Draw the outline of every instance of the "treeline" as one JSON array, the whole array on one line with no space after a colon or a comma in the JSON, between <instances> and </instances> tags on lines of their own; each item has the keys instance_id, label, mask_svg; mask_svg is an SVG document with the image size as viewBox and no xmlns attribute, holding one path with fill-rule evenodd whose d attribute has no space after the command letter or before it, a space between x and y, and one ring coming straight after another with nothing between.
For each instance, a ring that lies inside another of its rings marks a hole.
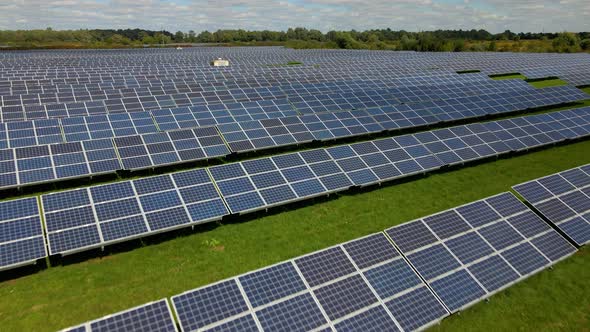
<instances>
[{"instance_id":1,"label":"treeline","mask_svg":"<svg viewBox=\"0 0 590 332\"><path fill-rule=\"evenodd\" d=\"M138 29L94 29L90 30L86 29L76 30L53 30L51 27L44 30L0 30L0 45L7 46L13 46L22 48L39 46L40 47L63 46L95 47L99 48L112 46L113 47L140 46L143 44L167 44L174 41L174 35L166 31L154 31Z\"/></svg>"},{"instance_id":2,"label":"treeline","mask_svg":"<svg viewBox=\"0 0 590 332\"><path fill-rule=\"evenodd\" d=\"M282 31L218 30L214 32L204 31L198 34L194 31L171 33L167 31L154 31L138 29L112 30L54 30L50 28L43 30L0 31L0 45L28 47L69 45L84 47L140 47L144 45L179 43L216 43L244 45L284 45L296 48L323 48L368 49L424 51L518 51L541 52L577 52L590 49L590 32L572 33L515 33L508 30L497 34L492 34L485 30L440 30L425 32L396 31L389 29L378 29L363 31L331 31L324 33L318 30L297 27Z\"/></svg>"}]
</instances>

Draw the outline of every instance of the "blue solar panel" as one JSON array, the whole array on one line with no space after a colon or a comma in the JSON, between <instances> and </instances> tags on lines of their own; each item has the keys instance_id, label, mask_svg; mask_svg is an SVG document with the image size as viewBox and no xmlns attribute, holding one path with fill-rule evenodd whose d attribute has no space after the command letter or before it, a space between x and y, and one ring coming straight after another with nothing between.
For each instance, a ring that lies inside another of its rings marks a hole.
<instances>
[{"instance_id":1,"label":"blue solar panel","mask_svg":"<svg viewBox=\"0 0 590 332\"><path fill-rule=\"evenodd\" d=\"M570 255L574 253L577 250L566 240L556 232L548 232L532 240L531 239L531 243L542 253L549 259L552 261L557 261Z\"/></svg>"},{"instance_id":2,"label":"blue solar panel","mask_svg":"<svg viewBox=\"0 0 590 332\"><path fill-rule=\"evenodd\" d=\"M427 217L423 219L424 223L440 238L447 238L457 234L462 233L470 229L469 225L457 214L457 212L451 210L451 211L444 212L433 216Z\"/></svg>"},{"instance_id":3,"label":"blue solar panel","mask_svg":"<svg viewBox=\"0 0 590 332\"><path fill-rule=\"evenodd\" d=\"M399 257L399 253L382 233L378 233L361 239L346 243L343 246L358 268L363 269L394 258Z\"/></svg>"},{"instance_id":4,"label":"blue solar panel","mask_svg":"<svg viewBox=\"0 0 590 332\"><path fill-rule=\"evenodd\" d=\"M426 227L421 221L415 221L417 222L406 223L394 228L392 228L386 231L387 233L394 241L403 252L409 252L429 244L437 242L437 238Z\"/></svg>"},{"instance_id":5,"label":"blue solar panel","mask_svg":"<svg viewBox=\"0 0 590 332\"><path fill-rule=\"evenodd\" d=\"M262 309L256 313L256 314L264 331L309 331L319 327L327 323L323 315L318 306L310 294L306 293Z\"/></svg>"},{"instance_id":6,"label":"blue solar panel","mask_svg":"<svg viewBox=\"0 0 590 332\"><path fill-rule=\"evenodd\" d=\"M549 262L542 254L535 250L533 246L528 243L522 243L503 252L502 255L521 275L526 275L533 272L546 266Z\"/></svg>"},{"instance_id":7,"label":"blue solar panel","mask_svg":"<svg viewBox=\"0 0 590 332\"><path fill-rule=\"evenodd\" d=\"M474 301L478 300L486 294L484 290L479 285L465 270L461 270L452 274L429 283L433 289L452 312L458 310Z\"/></svg>"},{"instance_id":8,"label":"blue solar panel","mask_svg":"<svg viewBox=\"0 0 590 332\"><path fill-rule=\"evenodd\" d=\"M443 306L429 290L425 285L402 295L386 302L386 306L396 319L402 328L407 331L421 329L440 320L449 314Z\"/></svg>"},{"instance_id":9,"label":"blue solar panel","mask_svg":"<svg viewBox=\"0 0 590 332\"><path fill-rule=\"evenodd\" d=\"M479 230L479 233L497 250L501 250L514 244L520 242L524 239L518 232L507 223L502 221L486 227Z\"/></svg>"},{"instance_id":10,"label":"blue solar panel","mask_svg":"<svg viewBox=\"0 0 590 332\"><path fill-rule=\"evenodd\" d=\"M472 265L468 269L473 275L485 288L489 292L495 291L515 281L519 278L519 274L499 256L496 255Z\"/></svg>"},{"instance_id":11,"label":"blue solar panel","mask_svg":"<svg viewBox=\"0 0 590 332\"><path fill-rule=\"evenodd\" d=\"M364 273L365 276L369 283L381 298L385 299L423 283L412 269L404 260L398 259L382 265L372 268Z\"/></svg>"},{"instance_id":12,"label":"blue solar panel","mask_svg":"<svg viewBox=\"0 0 590 332\"><path fill-rule=\"evenodd\" d=\"M468 264L493 253L494 251L478 234L471 232L451 239L446 241L445 244L454 255L464 264Z\"/></svg>"},{"instance_id":13,"label":"blue solar panel","mask_svg":"<svg viewBox=\"0 0 590 332\"><path fill-rule=\"evenodd\" d=\"M93 331L129 331L133 331L176 332L177 330L170 309L166 300L162 300L154 302L119 313L108 316L90 323L90 329Z\"/></svg>"},{"instance_id":14,"label":"blue solar panel","mask_svg":"<svg viewBox=\"0 0 590 332\"><path fill-rule=\"evenodd\" d=\"M399 329L387 312L381 305L370 309L345 320L335 325L335 326L338 331L369 331L373 332L386 331L399 331Z\"/></svg>"},{"instance_id":15,"label":"blue solar panel","mask_svg":"<svg viewBox=\"0 0 590 332\"><path fill-rule=\"evenodd\" d=\"M330 319L334 320L377 302L378 300L364 281L360 276L356 275L345 279L322 287L314 291L315 294L322 307Z\"/></svg>"},{"instance_id":16,"label":"blue solar panel","mask_svg":"<svg viewBox=\"0 0 590 332\"><path fill-rule=\"evenodd\" d=\"M436 245L406 256L424 278L428 280L445 273L460 267L460 264L444 246L440 245Z\"/></svg>"},{"instance_id":17,"label":"blue solar panel","mask_svg":"<svg viewBox=\"0 0 590 332\"><path fill-rule=\"evenodd\" d=\"M183 330L188 331L197 330L215 322L249 310L235 280L230 280L181 294L173 297L172 300L178 319Z\"/></svg>"},{"instance_id":18,"label":"blue solar panel","mask_svg":"<svg viewBox=\"0 0 590 332\"><path fill-rule=\"evenodd\" d=\"M332 248L297 259L295 261L303 276L311 287L317 286L329 281L349 274L356 270L344 252L341 248Z\"/></svg>"},{"instance_id":19,"label":"blue solar panel","mask_svg":"<svg viewBox=\"0 0 590 332\"><path fill-rule=\"evenodd\" d=\"M251 304L254 308L272 302L276 300L301 291L307 288L297 273L291 262L278 265L245 275L239 278L239 280Z\"/></svg>"}]
</instances>

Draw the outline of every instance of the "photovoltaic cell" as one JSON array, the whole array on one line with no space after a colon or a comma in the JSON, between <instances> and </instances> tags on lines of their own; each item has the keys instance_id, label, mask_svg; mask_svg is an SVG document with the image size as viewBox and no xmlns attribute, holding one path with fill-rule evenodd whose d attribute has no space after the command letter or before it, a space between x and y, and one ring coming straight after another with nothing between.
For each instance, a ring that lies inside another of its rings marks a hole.
<instances>
[{"instance_id":1,"label":"photovoltaic cell","mask_svg":"<svg viewBox=\"0 0 590 332\"><path fill-rule=\"evenodd\" d=\"M313 292L331 320L337 319L353 312L377 302L378 300L373 294L368 286L361 277L357 275L345 279L322 287Z\"/></svg>"},{"instance_id":2,"label":"photovoltaic cell","mask_svg":"<svg viewBox=\"0 0 590 332\"><path fill-rule=\"evenodd\" d=\"M296 264L310 286L316 286L337 278L353 273L355 269L351 262L341 248L332 248L310 255L295 260Z\"/></svg>"}]
</instances>

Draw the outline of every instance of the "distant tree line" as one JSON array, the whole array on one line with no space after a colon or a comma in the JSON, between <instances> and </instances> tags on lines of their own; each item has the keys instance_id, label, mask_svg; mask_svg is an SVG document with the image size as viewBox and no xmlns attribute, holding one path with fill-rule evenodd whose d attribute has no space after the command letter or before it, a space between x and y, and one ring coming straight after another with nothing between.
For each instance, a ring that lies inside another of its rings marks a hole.
<instances>
[{"instance_id":1,"label":"distant tree line","mask_svg":"<svg viewBox=\"0 0 590 332\"><path fill-rule=\"evenodd\" d=\"M218 30L214 32L204 31L198 34L194 31L171 33L167 31L155 31L135 29L54 30L50 28L43 30L30 30L0 31L0 44L17 46L68 45L87 47L120 47L178 43L209 43L267 45L284 45L296 48L382 49L387 50L436 51L493 51L576 52L590 49L590 32L570 33L515 33L508 30L495 35L485 30L441 30L422 32L395 31L390 29L378 29L362 31L331 31L324 33L318 30L297 27L282 31Z\"/></svg>"}]
</instances>

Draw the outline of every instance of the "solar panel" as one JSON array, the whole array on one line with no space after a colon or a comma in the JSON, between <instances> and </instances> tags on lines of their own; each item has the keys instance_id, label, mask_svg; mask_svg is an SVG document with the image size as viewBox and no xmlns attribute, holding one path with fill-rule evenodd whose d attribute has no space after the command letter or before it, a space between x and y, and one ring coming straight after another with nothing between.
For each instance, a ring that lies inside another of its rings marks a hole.
<instances>
[{"instance_id":1,"label":"solar panel","mask_svg":"<svg viewBox=\"0 0 590 332\"><path fill-rule=\"evenodd\" d=\"M85 323L82 325L64 330L70 332L102 332L129 331L172 332L176 332L177 330L171 310L166 299L163 299L158 301L152 302L127 310L103 317L99 319Z\"/></svg>"},{"instance_id":2,"label":"solar panel","mask_svg":"<svg viewBox=\"0 0 590 332\"><path fill-rule=\"evenodd\" d=\"M103 246L109 244L196 224L218 220L229 213L205 169L195 170L145 178L131 181L119 182L45 195L41 197L44 209L45 224L47 229L50 254L66 254Z\"/></svg>"},{"instance_id":3,"label":"solar panel","mask_svg":"<svg viewBox=\"0 0 590 332\"><path fill-rule=\"evenodd\" d=\"M530 210L509 193L503 193L389 229L385 231L408 260L432 288L451 312L458 311L524 278L573 254L577 250L556 232L547 226Z\"/></svg>"},{"instance_id":4,"label":"solar panel","mask_svg":"<svg viewBox=\"0 0 590 332\"><path fill-rule=\"evenodd\" d=\"M35 263L37 260L47 256L41 221L39 212L38 203L36 198L27 198L22 199L0 202L0 270L13 268L24 265Z\"/></svg>"},{"instance_id":5,"label":"solar panel","mask_svg":"<svg viewBox=\"0 0 590 332\"><path fill-rule=\"evenodd\" d=\"M513 189L525 199L549 221L564 233L575 243L579 246L590 243L590 171L587 165L544 177L514 186Z\"/></svg>"}]
</instances>

